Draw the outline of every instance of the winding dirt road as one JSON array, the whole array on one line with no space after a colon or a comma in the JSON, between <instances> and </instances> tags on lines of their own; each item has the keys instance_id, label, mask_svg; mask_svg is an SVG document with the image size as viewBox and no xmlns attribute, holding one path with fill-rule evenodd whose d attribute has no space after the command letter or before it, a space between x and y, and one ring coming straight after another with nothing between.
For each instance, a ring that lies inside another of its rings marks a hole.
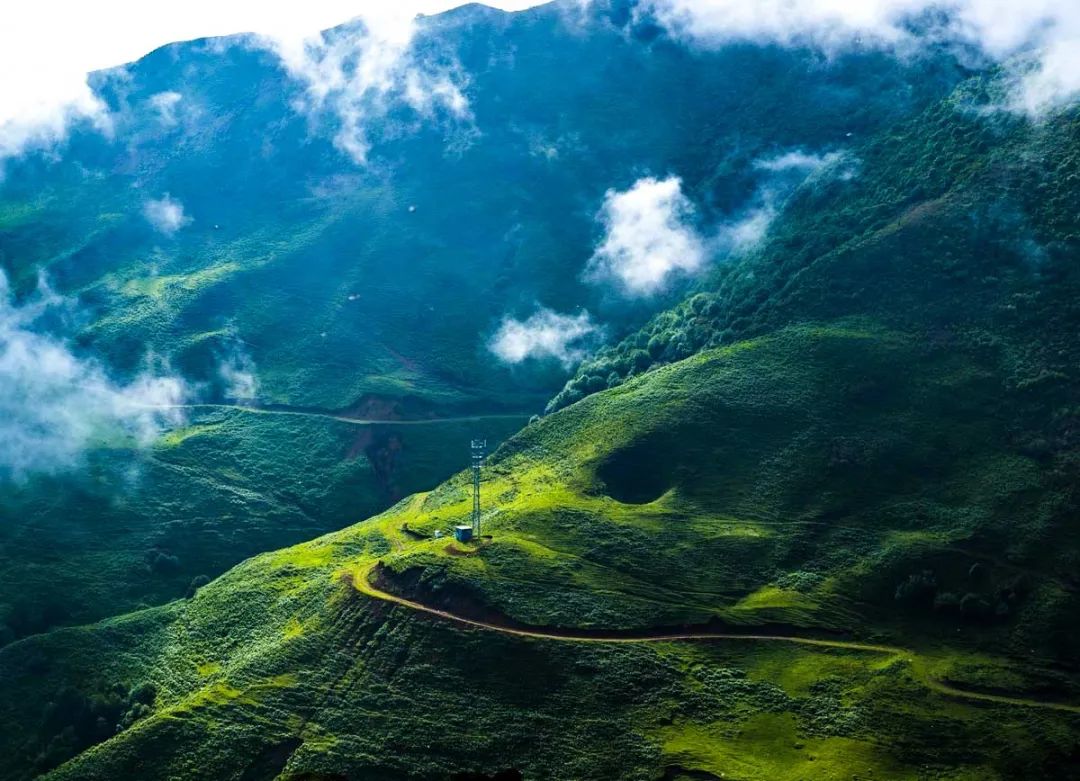
<instances>
[{"instance_id":1,"label":"winding dirt road","mask_svg":"<svg viewBox=\"0 0 1080 781\"><path fill-rule=\"evenodd\" d=\"M629 644L696 641L772 642L882 654L902 658L910 664L913 674L930 690L946 696L995 704L1037 708L1080 714L1080 705L1015 697L961 689L933 678L927 669L927 664L914 651L896 646L786 635L743 634L718 632L708 630L671 632L660 631L629 635L592 633L586 634L569 629L551 628L526 628L512 627L465 617L381 590L371 583L370 577L376 563L358 573L353 581L355 588L366 596L433 616L460 625L517 637L564 642L604 644Z\"/></svg>"}]
</instances>

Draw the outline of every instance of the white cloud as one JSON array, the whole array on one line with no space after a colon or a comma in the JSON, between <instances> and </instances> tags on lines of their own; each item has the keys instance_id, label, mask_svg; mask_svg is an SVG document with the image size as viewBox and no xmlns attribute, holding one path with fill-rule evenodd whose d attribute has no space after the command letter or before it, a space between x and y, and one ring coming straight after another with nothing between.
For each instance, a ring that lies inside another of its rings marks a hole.
<instances>
[{"instance_id":1,"label":"white cloud","mask_svg":"<svg viewBox=\"0 0 1080 781\"><path fill-rule=\"evenodd\" d=\"M754 249L765 239L772 224L782 210L785 199L798 187L828 180L850 181L858 175L860 160L849 152L841 150L819 154L799 149L794 149L769 157L760 158L752 163L753 168L766 174L759 187L750 206L734 219L721 225L717 230L712 241L717 253L744 254Z\"/></svg>"},{"instance_id":2,"label":"white cloud","mask_svg":"<svg viewBox=\"0 0 1080 781\"><path fill-rule=\"evenodd\" d=\"M182 99L182 95L174 90L157 93L150 97L149 102L151 106L157 113L161 123L167 126L173 126L177 124L176 108Z\"/></svg>"},{"instance_id":3,"label":"white cloud","mask_svg":"<svg viewBox=\"0 0 1080 781\"><path fill-rule=\"evenodd\" d=\"M155 230L167 236L172 236L183 227L191 223L192 219L185 214L183 204L166 193L162 198L150 200L144 204L143 211L145 217Z\"/></svg>"},{"instance_id":4,"label":"white cloud","mask_svg":"<svg viewBox=\"0 0 1080 781\"><path fill-rule=\"evenodd\" d=\"M948 22L930 33L933 39L975 44L986 56L1013 67L1014 90L1012 107L1036 115L1080 98L1080 3L1075 0L760 0L750 3L739 0L649 0L645 5L667 29L680 36L705 45L734 40L765 40L785 45L811 44L831 53L857 45L884 48L908 55L926 42L913 37L908 23L916 16L940 10L948 14ZM1032 53L1026 62L1012 60L1025 51Z\"/></svg>"},{"instance_id":5,"label":"white cloud","mask_svg":"<svg viewBox=\"0 0 1080 781\"><path fill-rule=\"evenodd\" d=\"M235 349L219 363L218 374L224 384L224 394L226 398L242 402L250 402L256 400L259 385L254 361L248 353L239 349Z\"/></svg>"},{"instance_id":6,"label":"white cloud","mask_svg":"<svg viewBox=\"0 0 1080 781\"><path fill-rule=\"evenodd\" d=\"M762 197L763 204L749 210L732 222L722 225L717 232L715 241L719 249L730 254L745 254L760 244L767 234L778 213L778 209L772 197Z\"/></svg>"},{"instance_id":7,"label":"white cloud","mask_svg":"<svg viewBox=\"0 0 1080 781\"><path fill-rule=\"evenodd\" d=\"M691 201L681 192L681 178L672 176L662 180L650 177L640 179L628 190L622 192L611 190L607 192L599 217L606 230L605 236L589 261L587 276L595 281L613 280L627 296L648 296L664 289L676 273L694 273L702 267L706 258L704 244L690 223L695 211Z\"/></svg>"},{"instance_id":8,"label":"white cloud","mask_svg":"<svg viewBox=\"0 0 1080 781\"><path fill-rule=\"evenodd\" d=\"M180 379L148 370L127 384L114 382L99 363L76 356L64 341L38 331L39 322L47 315L54 317L69 304L42 285L34 298L21 306L14 303L6 276L0 273L0 478L21 479L32 472L56 472L78 466L85 451L96 444L114 442L120 437L133 438L138 444L149 444L166 425L179 423L182 417L177 407L184 399L185 387Z\"/></svg>"},{"instance_id":9,"label":"white cloud","mask_svg":"<svg viewBox=\"0 0 1080 781\"><path fill-rule=\"evenodd\" d=\"M489 344L489 349L504 363L515 365L530 359L555 359L568 368L586 356L588 342L599 335L600 330L586 311L576 315L563 315L546 308L541 308L525 321L506 318Z\"/></svg>"},{"instance_id":10,"label":"white cloud","mask_svg":"<svg viewBox=\"0 0 1080 781\"><path fill-rule=\"evenodd\" d=\"M101 132L108 133L111 128L111 123L105 106L84 81L61 78L45 83L42 93L6 95L0 111L0 161L19 154L28 149L51 148L66 138L69 127L80 120L88 121ZM4 82L19 82L16 77Z\"/></svg>"},{"instance_id":11,"label":"white cloud","mask_svg":"<svg viewBox=\"0 0 1080 781\"><path fill-rule=\"evenodd\" d=\"M772 157L759 159L753 162L756 169L776 173L793 171L808 172L816 172L825 168L850 161L851 157L847 153L836 151L823 154L810 153L800 149L796 149Z\"/></svg>"},{"instance_id":12,"label":"white cloud","mask_svg":"<svg viewBox=\"0 0 1080 781\"><path fill-rule=\"evenodd\" d=\"M769 157L760 158L754 161L753 167L770 175L770 179L765 182L765 189L770 191L773 200L800 185L818 181L831 180L850 181L858 177L861 161L855 155L845 150L838 150L819 154L799 149L794 149Z\"/></svg>"},{"instance_id":13,"label":"white cloud","mask_svg":"<svg viewBox=\"0 0 1080 781\"><path fill-rule=\"evenodd\" d=\"M85 119L104 132L111 126L107 107L96 97L87 82L87 73L128 63L169 42L250 32L276 41L297 41L357 16L375 20L373 27L383 29L382 17L410 17L418 13L434 13L462 4L454 0L310 0L297 3L268 3L263 0L187 0L183 3L149 3L142 0L97 0L93 3L64 0L38 0L34 2L6 3L0 15L0 87L0 161L33 148L51 147L64 141L72 123ZM533 0L501 0L489 3L510 11L538 4Z\"/></svg>"},{"instance_id":14,"label":"white cloud","mask_svg":"<svg viewBox=\"0 0 1080 781\"><path fill-rule=\"evenodd\" d=\"M360 165L366 162L371 143L368 134L370 120L384 117L395 104L408 105L420 118L429 119L441 112L458 119L469 117L468 102L461 89L460 79L451 67L429 67L418 62L411 48L417 26L411 14L398 6L389 6L381 12L368 14L345 28L302 37L264 36L257 39L279 56L287 72L305 87L305 96L296 107L317 120L324 111L337 118L339 127L334 137L334 144Z\"/></svg>"}]
</instances>

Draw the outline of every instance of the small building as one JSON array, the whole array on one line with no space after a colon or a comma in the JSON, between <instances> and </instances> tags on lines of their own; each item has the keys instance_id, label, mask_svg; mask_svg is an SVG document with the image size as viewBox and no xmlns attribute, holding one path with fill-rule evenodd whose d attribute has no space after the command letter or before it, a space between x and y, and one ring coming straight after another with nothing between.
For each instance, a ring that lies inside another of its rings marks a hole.
<instances>
[{"instance_id":1,"label":"small building","mask_svg":"<svg viewBox=\"0 0 1080 781\"><path fill-rule=\"evenodd\" d=\"M473 530L471 525L458 525L454 527L454 537L459 542L471 542L473 535Z\"/></svg>"}]
</instances>

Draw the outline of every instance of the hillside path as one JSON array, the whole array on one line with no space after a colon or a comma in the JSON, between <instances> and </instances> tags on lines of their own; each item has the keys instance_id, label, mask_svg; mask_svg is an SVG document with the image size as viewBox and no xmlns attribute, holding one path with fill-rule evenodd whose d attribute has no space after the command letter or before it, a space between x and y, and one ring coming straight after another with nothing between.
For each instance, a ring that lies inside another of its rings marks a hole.
<instances>
[{"instance_id":1,"label":"hillside path","mask_svg":"<svg viewBox=\"0 0 1080 781\"><path fill-rule=\"evenodd\" d=\"M912 674L931 690L946 696L995 704L1039 708L1080 714L1080 705L1008 696L962 689L933 678L927 670L925 662L914 651L896 646L843 640L784 635L727 633L707 630L665 631L645 631L639 634L604 634L551 627L524 628L507 626L459 615L383 591L370 582L369 576L376 565L372 563L353 579L354 587L366 596L440 618L460 625L517 637L564 642L606 644L634 644L708 640L782 643L883 654L900 657L911 664Z\"/></svg>"},{"instance_id":2,"label":"hillside path","mask_svg":"<svg viewBox=\"0 0 1080 781\"><path fill-rule=\"evenodd\" d=\"M265 407L249 405L217 403L195 403L197 404L155 405L152 409L186 409L233 410L253 414L291 416L326 419L356 425L366 426L375 425L410 426L432 425L444 423L467 422L486 420L528 420L531 416L527 413L476 414L433 418L396 419L377 419L352 417L343 414L326 411L270 406Z\"/></svg>"}]
</instances>

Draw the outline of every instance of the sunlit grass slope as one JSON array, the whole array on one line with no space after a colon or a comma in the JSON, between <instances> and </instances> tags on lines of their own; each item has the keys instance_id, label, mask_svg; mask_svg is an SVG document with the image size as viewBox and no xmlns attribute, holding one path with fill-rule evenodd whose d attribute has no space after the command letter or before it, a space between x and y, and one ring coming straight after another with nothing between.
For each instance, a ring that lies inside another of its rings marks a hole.
<instances>
[{"instance_id":1,"label":"sunlit grass slope","mask_svg":"<svg viewBox=\"0 0 1080 781\"><path fill-rule=\"evenodd\" d=\"M532 424L492 455L483 481L485 541L461 544L434 534L468 518L467 474L347 530L247 561L182 602L22 641L0 653L3 771L15 779L54 767L49 779L447 779L458 773L517 769L531 779L958 779L1069 778L1080 739L1080 715L1057 707L1080 701L1074 679L1053 641L1030 630L1071 609L1071 593L1051 550L991 548L998 534L1018 537L1055 520L1024 497L1053 493L1052 475L1008 446L1007 417L987 408L999 396L990 357L955 354L860 320L800 327L707 353L653 372ZM613 631L703 624L734 633L868 641L873 647L825 647L766 639L613 643L523 637L455 624L376 597L377 589L498 626ZM908 598L910 576L932 570L936 584L926 600ZM978 613L971 600L1008 604L1005 612ZM946 597L961 592L966 608Z\"/></svg>"},{"instance_id":2,"label":"sunlit grass slope","mask_svg":"<svg viewBox=\"0 0 1080 781\"><path fill-rule=\"evenodd\" d=\"M798 327L705 353L652 373L530 426L495 455L484 485L485 527L494 537L476 556L445 556L446 543L433 540L387 557L388 570L405 575L423 570L422 589L476 599L522 621L577 626L628 626L678 624L716 618L732 624L782 623L853 630L897 613L921 631L956 633L957 614L942 595L971 595L992 608L978 620L980 637L995 643L1032 621L1050 629L1054 612L1071 603L1070 527L1062 510L1068 490L1045 465L1018 450L1010 441L1010 422L991 355L962 354L857 320L827 325ZM410 530L429 533L468 517L468 482L459 478L399 511ZM932 570L938 606L897 597L897 589L925 570ZM1042 536L1061 540L1065 549L1049 549L1034 542ZM1045 645L1050 634L1038 633L1023 640Z\"/></svg>"}]
</instances>

